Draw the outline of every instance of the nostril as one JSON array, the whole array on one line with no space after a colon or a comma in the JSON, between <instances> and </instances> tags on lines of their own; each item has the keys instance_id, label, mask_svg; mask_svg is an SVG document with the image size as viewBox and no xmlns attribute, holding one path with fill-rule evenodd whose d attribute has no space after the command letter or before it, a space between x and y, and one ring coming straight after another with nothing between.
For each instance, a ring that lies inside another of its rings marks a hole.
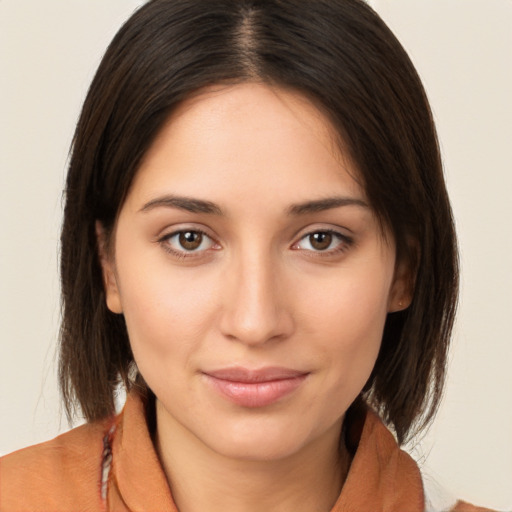
<instances>
[{"instance_id":1,"label":"nostril","mask_svg":"<svg viewBox=\"0 0 512 512\"><path fill-rule=\"evenodd\" d=\"M288 337L291 333L293 329L293 324L290 313L286 308L261 302L243 305L242 301L238 301L224 311L221 322L221 331L228 339L235 340L250 345L257 345L279 340Z\"/></svg>"}]
</instances>

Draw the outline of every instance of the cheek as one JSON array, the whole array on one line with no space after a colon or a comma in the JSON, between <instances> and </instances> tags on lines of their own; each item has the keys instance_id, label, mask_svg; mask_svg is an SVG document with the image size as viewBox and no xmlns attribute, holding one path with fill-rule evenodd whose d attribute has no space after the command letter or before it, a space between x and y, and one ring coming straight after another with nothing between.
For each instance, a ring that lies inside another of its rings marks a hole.
<instances>
[{"instance_id":1,"label":"cheek","mask_svg":"<svg viewBox=\"0 0 512 512\"><path fill-rule=\"evenodd\" d=\"M152 360L156 365L164 360L182 360L200 343L212 320L216 286L208 276L197 276L197 269L192 270L196 274L173 268L167 260L165 254L158 254L159 250L138 253L135 249L130 252L118 253L126 256L118 263L119 287L121 300L131 346L138 364L142 364L142 360Z\"/></svg>"},{"instance_id":2,"label":"cheek","mask_svg":"<svg viewBox=\"0 0 512 512\"><path fill-rule=\"evenodd\" d=\"M366 339L381 338L383 327L387 314L390 281L384 272L372 272L367 268L368 272L363 271L351 270L345 273L341 272L334 278L330 277L323 282L318 283L314 286L303 285L309 289L307 304L302 313L308 316L311 328L327 331L329 340L336 337L346 340L348 344L360 345Z\"/></svg>"},{"instance_id":3,"label":"cheek","mask_svg":"<svg viewBox=\"0 0 512 512\"><path fill-rule=\"evenodd\" d=\"M303 310L304 325L308 326L305 339L312 338L317 340L317 346L328 361L331 369L330 378L332 386L353 387L357 395L371 373L379 352L387 311L388 296L391 283L390 272L384 272L380 264L374 269L370 264L360 270L352 268L350 272L345 273L341 272L335 279L331 278L312 290L308 303L309 307Z\"/></svg>"}]
</instances>

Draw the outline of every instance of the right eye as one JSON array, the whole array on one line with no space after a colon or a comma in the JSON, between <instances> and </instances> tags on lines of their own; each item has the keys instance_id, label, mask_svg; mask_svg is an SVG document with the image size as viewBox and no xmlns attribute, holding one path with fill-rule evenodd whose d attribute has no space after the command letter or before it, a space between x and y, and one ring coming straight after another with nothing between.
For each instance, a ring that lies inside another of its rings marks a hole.
<instances>
[{"instance_id":1,"label":"right eye","mask_svg":"<svg viewBox=\"0 0 512 512\"><path fill-rule=\"evenodd\" d=\"M218 244L203 231L195 229L186 229L184 230L176 231L162 237L159 241L168 252L183 257L191 256L213 248Z\"/></svg>"}]
</instances>

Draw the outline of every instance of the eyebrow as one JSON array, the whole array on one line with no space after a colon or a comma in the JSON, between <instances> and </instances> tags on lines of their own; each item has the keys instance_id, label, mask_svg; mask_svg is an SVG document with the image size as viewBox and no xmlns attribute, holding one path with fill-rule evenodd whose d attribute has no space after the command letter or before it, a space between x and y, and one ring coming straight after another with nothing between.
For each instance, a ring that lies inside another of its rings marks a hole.
<instances>
[{"instance_id":1,"label":"eyebrow","mask_svg":"<svg viewBox=\"0 0 512 512\"><path fill-rule=\"evenodd\" d=\"M174 208L194 213L202 213L223 216L224 214L221 208L213 202L184 196L165 195L154 199L146 203L140 210L142 212L147 212L159 207ZM369 209L369 205L361 199L350 197L340 197L336 196L327 198L294 204L287 208L287 213L293 216L297 216L320 212L336 208L347 206L357 206Z\"/></svg>"},{"instance_id":2,"label":"eyebrow","mask_svg":"<svg viewBox=\"0 0 512 512\"><path fill-rule=\"evenodd\" d=\"M218 215L223 215L221 208L214 203L209 201L187 197L170 195L166 195L152 200L145 204L140 210L142 212L147 212L159 207L175 208L193 213L202 213Z\"/></svg>"},{"instance_id":3,"label":"eyebrow","mask_svg":"<svg viewBox=\"0 0 512 512\"><path fill-rule=\"evenodd\" d=\"M369 208L369 205L364 200L351 197L340 197L336 196L323 199L309 201L292 205L288 209L288 213L291 215L304 215L346 206L357 206L365 208Z\"/></svg>"}]
</instances>

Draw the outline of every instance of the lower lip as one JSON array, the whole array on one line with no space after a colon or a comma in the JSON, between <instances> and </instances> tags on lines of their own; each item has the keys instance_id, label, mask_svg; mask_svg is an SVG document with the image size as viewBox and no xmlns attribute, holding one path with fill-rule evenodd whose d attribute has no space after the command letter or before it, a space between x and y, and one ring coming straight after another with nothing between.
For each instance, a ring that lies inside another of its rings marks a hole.
<instances>
[{"instance_id":1,"label":"lower lip","mask_svg":"<svg viewBox=\"0 0 512 512\"><path fill-rule=\"evenodd\" d=\"M238 382L221 379L208 375L206 376L210 384L227 399L240 406L252 408L262 407L270 405L293 393L302 384L308 375L306 374L297 377L261 382Z\"/></svg>"}]
</instances>

